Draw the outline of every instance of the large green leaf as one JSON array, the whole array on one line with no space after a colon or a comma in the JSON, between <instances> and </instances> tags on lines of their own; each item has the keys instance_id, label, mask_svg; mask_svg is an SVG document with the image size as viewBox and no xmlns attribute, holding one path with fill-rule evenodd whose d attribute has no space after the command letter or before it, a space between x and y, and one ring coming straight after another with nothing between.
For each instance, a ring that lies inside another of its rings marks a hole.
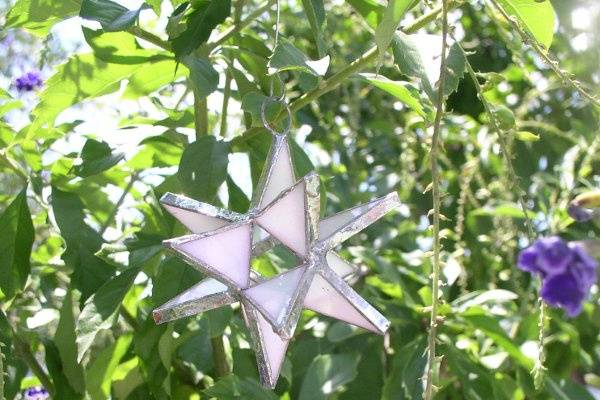
<instances>
[{"instance_id":1,"label":"large green leaf","mask_svg":"<svg viewBox=\"0 0 600 400\"><path fill-rule=\"evenodd\" d=\"M329 66L329 55L319 60L312 61L289 41L285 38L281 38L270 59L268 65L270 71L275 72L279 72L289 70L301 71L316 76L324 76Z\"/></svg>"},{"instance_id":2,"label":"large green leaf","mask_svg":"<svg viewBox=\"0 0 600 400\"><path fill-rule=\"evenodd\" d=\"M418 96L411 91L404 82L390 80L380 75L364 73L359 75L370 84L390 94L411 108L424 118L428 118Z\"/></svg>"},{"instance_id":3,"label":"large green leaf","mask_svg":"<svg viewBox=\"0 0 600 400\"><path fill-rule=\"evenodd\" d=\"M26 188L24 188L4 211L0 216L0 288L6 297L11 298L20 290L24 287L30 272L30 256L34 238L34 231L30 211L27 204Z\"/></svg>"},{"instance_id":4,"label":"large green leaf","mask_svg":"<svg viewBox=\"0 0 600 400\"><path fill-rule=\"evenodd\" d=\"M326 18L323 0L302 0L303 7L309 22L317 48L318 57L321 58L325 56L327 51L327 46L324 41L323 38L325 27Z\"/></svg>"},{"instance_id":5,"label":"large green leaf","mask_svg":"<svg viewBox=\"0 0 600 400\"><path fill-rule=\"evenodd\" d=\"M228 143L216 140L213 136L202 136L188 146L183 153L177 174L179 180L186 193L192 197L202 201L211 202L216 196L218 189L225 180L227 173L229 147Z\"/></svg>"},{"instance_id":6,"label":"large green leaf","mask_svg":"<svg viewBox=\"0 0 600 400\"><path fill-rule=\"evenodd\" d=\"M45 124L52 124L57 116L67 108L84 100L96 97L116 91L119 87L119 83L124 79L128 78L132 73L141 68L142 64L109 64L99 59L95 58L93 54L75 55L56 69L56 73L47 81L45 88L39 95L40 101L32 112L34 119L28 131L28 138L35 138L39 129Z\"/></svg>"},{"instance_id":7,"label":"large green leaf","mask_svg":"<svg viewBox=\"0 0 600 400\"><path fill-rule=\"evenodd\" d=\"M139 271L139 267L131 267L104 284L98 290L94 295L87 300L81 313L78 318L76 331L77 335L78 355L78 360L82 359L85 353L90 347L98 332L103 329L110 329L118 317L120 306L126 294L131 287Z\"/></svg>"},{"instance_id":8,"label":"large green leaf","mask_svg":"<svg viewBox=\"0 0 600 400\"><path fill-rule=\"evenodd\" d=\"M183 58L183 62L188 68L190 72L189 78L197 96L200 98L204 98L217 89L219 81L219 75L207 58L194 56L190 55Z\"/></svg>"},{"instance_id":9,"label":"large green leaf","mask_svg":"<svg viewBox=\"0 0 600 400\"><path fill-rule=\"evenodd\" d=\"M241 379L233 375L229 375L216 382L216 384L203 391L204 394L210 398L216 398L220 400L234 400L238 399L251 400L274 400L278 398L272 392L264 388L259 384L257 382L247 378Z\"/></svg>"},{"instance_id":10,"label":"large green leaf","mask_svg":"<svg viewBox=\"0 0 600 400\"><path fill-rule=\"evenodd\" d=\"M81 152L80 157L82 160L81 164L74 167L76 175L82 177L86 177L100 173L111 168L124 158L124 153L113 153L112 150L107 143L97 141L92 139L88 139L85 144Z\"/></svg>"},{"instance_id":11,"label":"large green leaf","mask_svg":"<svg viewBox=\"0 0 600 400\"><path fill-rule=\"evenodd\" d=\"M505 10L513 16L517 17L524 26L533 36L541 44L548 49L552 43L555 25L555 13L552 4L550 0L498 0Z\"/></svg>"},{"instance_id":12,"label":"large green leaf","mask_svg":"<svg viewBox=\"0 0 600 400\"><path fill-rule=\"evenodd\" d=\"M324 354L316 357L310 365L302 383L299 400L326 400L330 394L333 393L346 383L354 379L357 373L356 369L360 358L357 354Z\"/></svg>"},{"instance_id":13,"label":"large green leaf","mask_svg":"<svg viewBox=\"0 0 600 400\"><path fill-rule=\"evenodd\" d=\"M380 24L383 18L386 8L376 0L346 0L346 2L352 6L366 21L369 26L374 29Z\"/></svg>"},{"instance_id":14,"label":"large green leaf","mask_svg":"<svg viewBox=\"0 0 600 400\"><path fill-rule=\"evenodd\" d=\"M127 87L123 95L124 98L131 99L136 99L142 96L147 96L163 87L164 86L173 82L178 78L185 74L186 68L181 67L177 68L176 61L169 59L147 64L135 72L129 77ZM216 81L218 84L218 74Z\"/></svg>"},{"instance_id":15,"label":"large green leaf","mask_svg":"<svg viewBox=\"0 0 600 400\"><path fill-rule=\"evenodd\" d=\"M133 337L130 333L118 337L114 343L102 350L90 365L87 371L86 378L88 383L87 388L89 394L92 400L106 400L110 398L111 385L114 371L117 369L120 361L125 355L132 342Z\"/></svg>"},{"instance_id":16,"label":"large green leaf","mask_svg":"<svg viewBox=\"0 0 600 400\"><path fill-rule=\"evenodd\" d=\"M173 50L179 58L190 53L208 40L213 29L218 25L224 22L230 13L231 7L231 0L209 0L211 1L201 2L199 7L189 14L186 19L187 28L181 34L172 39L172 44Z\"/></svg>"},{"instance_id":17,"label":"large green leaf","mask_svg":"<svg viewBox=\"0 0 600 400\"><path fill-rule=\"evenodd\" d=\"M64 374L69 380L70 384L77 393L84 393L86 388L83 368L77 360L77 347L76 340L73 295L70 289L65 296L60 313L60 317L55 336L55 344L58 350L63 367Z\"/></svg>"},{"instance_id":18,"label":"large green leaf","mask_svg":"<svg viewBox=\"0 0 600 400\"><path fill-rule=\"evenodd\" d=\"M533 360L525 356L519 348L501 327L496 319L485 314L476 308L472 308L460 315L474 328L481 330L488 337L507 352L516 362L527 369L531 369L533 366Z\"/></svg>"},{"instance_id":19,"label":"large green leaf","mask_svg":"<svg viewBox=\"0 0 600 400\"><path fill-rule=\"evenodd\" d=\"M81 6L81 0L18 0L11 9L6 17L5 28L11 28L22 27L39 36L45 36L53 25L62 20L77 15Z\"/></svg>"},{"instance_id":20,"label":"large green leaf","mask_svg":"<svg viewBox=\"0 0 600 400\"><path fill-rule=\"evenodd\" d=\"M108 32L122 31L132 26L136 21L142 9L149 7L144 4L137 9L131 10L117 3L110 0L83 0L81 5L80 16L85 19L93 20L99 22L104 30Z\"/></svg>"},{"instance_id":21,"label":"large green leaf","mask_svg":"<svg viewBox=\"0 0 600 400\"><path fill-rule=\"evenodd\" d=\"M408 10L414 0L388 0L388 3L382 19L375 32L375 39L378 49L378 67L382 62L385 54L393 38L402 18Z\"/></svg>"},{"instance_id":22,"label":"large green leaf","mask_svg":"<svg viewBox=\"0 0 600 400\"><path fill-rule=\"evenodd\" d=\"M86 217L83 204L79 197L73 193L62 191L53 186L51 203L53 214L67 247L62 256L67 266L73 270L71 278L73 286L81 292L83 301L97 291L113 274L115 268L94 255L101 248L103 241L100 235L88 225L85 222Z\"/></svg>"},{"instance_id":23,"label":"large green leaf","mask_svg":"<svg viewBox=\"0 0 600 400\"><path fill-rule=\"evenodd\" d=\"M395 63L403 74L418 79L421 87L433 101L437 98L437 83L439 79L441 59L441 36L428 34L414 34L408 35L398 31L394 36L393 43L393 50ZM456 43L450 46L446 59L447 72L444 87L444 96L447 96L456 90L465 70L465 60L461 50Z\"/></svg>"}]
</instances>

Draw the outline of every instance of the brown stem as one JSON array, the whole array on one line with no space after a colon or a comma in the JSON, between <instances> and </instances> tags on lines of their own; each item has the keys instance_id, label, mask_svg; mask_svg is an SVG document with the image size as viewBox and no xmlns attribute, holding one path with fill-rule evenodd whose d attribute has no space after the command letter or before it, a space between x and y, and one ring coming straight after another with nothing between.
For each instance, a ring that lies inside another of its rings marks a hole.
<instances>
[{"instance_id":1,"label":"brown stem","mask_svg":"<svg viewBox=\"0 0 600 400\"><path fill-rule=\"evenodd\" d=\"M438 319L439 286L440 268L440 222L441 206L440 183L440 175L438 161L438 154L440 146L440 140L441 122L444 112L444 95L445 81L447 72L446 63L446 57L448 30L448 22L447 17L448 7L447 0L442 0L442 43L440 73L438 84L438 90L436 102L436 113L434 123L430 156L430 165L432 177L433 221L433 235L432 286L432 300L429 335L428 336L428 364L426 375L426 385L424 395L424 400L431 400L434 388L433 381L433 374L437 363L436 356L436 343Z\"/></svg>"},{"instance_id":2,"label":"brown stem","mask_svg":"<svg viewBox=\"0 0 600 400\"><path fill-rule=\"evenodd\" d=\"M211 338L212 352L215 373L217 377L222 377L228 374L230 371L225 351L223 335L219 335Z\"/></svg>"}]
</instances>

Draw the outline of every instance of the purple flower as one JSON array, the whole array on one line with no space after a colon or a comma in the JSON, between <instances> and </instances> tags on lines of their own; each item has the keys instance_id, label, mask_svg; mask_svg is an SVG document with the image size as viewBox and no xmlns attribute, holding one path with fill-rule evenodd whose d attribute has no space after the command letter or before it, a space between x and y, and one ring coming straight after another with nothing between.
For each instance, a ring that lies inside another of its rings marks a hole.
<instances>
[{"instance_id":1,"label":"purple flower","mask_svg":"<svg viewBox=\"0 0 600 400\"><path fill-rule=\"evenodd\" d=\"M585 222L591 220L594 216L595 213L594 210L585 208L572 203L568 208L568 214L575 220L579 222Z\"/></svg>"},{"instance_id":2,"label":"purple flower","mask_svg":"<svg viewBox=\"0 0 600 400\"><path fill-rule=\"evenodd\" d=\"M541 292L541 296L546 303L554 307L561 307L566 310L567 314L571 317L578 315L581 311L582 307L582 303L586 294L582 291L577 279L571 274L565 271L565 273L548 277L543 282Z\"/></svg>"},{"instance_id":3,"label":"purple flower","mask_svg":"<svg viewBox=\"0 0 600 400\"><path fill-rule=\"evenodd\" d=\"M15 81L15 86L19 92L30 91L42 86L43 82L40 73L36 71L31 71L19 77Z\"/></svg>"},{"instance_id":4,"label":"purple flower","mask_svg":"<svg viewBox=\"0 0 600 400\"><path fill-rule=\"evenodd\" d=\"M525 271L539 275L543 278L541 296L548 305L564 308L569 316L575 316L581 312L582 304L596 280L596 269L598 264L585 250L581 245L573 243L568 244L558 237L540 238L531 246L521 251L518 258L518 267Z\"/></svg>"},{"instance_id":5,"label":"purple flower","mask_svg":"<svg viewBox=\"0 0 600 400\"><path fill-rule=\"evenodd\" d=\"M45 388L41 387L34 387L26 390L24 394L24 399L27 400L44 400L49 398L49 394L47 390Z\"/></svg>"}]
</instances>

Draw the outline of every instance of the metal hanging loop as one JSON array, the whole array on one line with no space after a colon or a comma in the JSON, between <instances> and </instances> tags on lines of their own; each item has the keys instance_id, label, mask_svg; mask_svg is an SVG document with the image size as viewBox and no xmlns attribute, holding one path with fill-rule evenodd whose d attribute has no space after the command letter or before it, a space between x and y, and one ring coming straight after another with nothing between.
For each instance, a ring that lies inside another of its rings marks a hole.
<instances>
[{"instance_id":1,"label":"metal hanging loop","mask_svg":"<svg viewBox=\"0 0 600 400\"><path fill-rule=\"evenodd\" d=\"M292 113L290 107L284 99L285 93L282 93L281 97L271 96L266 97L262 103L261 108L261 117L264 127L272 133L276 135L287 135L291 129L292 121ZM285 110L287 114L287 122L282 132L277 131L270 122L266 119L266 108L269 103L278 103L282 105Z\"/></svg>"}]
</instances>

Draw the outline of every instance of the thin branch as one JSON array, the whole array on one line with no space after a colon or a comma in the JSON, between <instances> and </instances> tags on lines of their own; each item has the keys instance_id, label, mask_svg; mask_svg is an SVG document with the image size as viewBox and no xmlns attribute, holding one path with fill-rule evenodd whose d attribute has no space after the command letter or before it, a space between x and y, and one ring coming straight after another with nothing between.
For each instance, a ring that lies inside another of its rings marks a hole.
<instances>
[{"instance_id":1,"label":"thin branch","mask_svg":"<svg viewBox=\"0 0 600 400\"><path fill-rule=\"evenodd\" d=\"M138 26L133 26L129 28L128 27L127 31L135 36L151 43L167 51L171 51L172 49L170 42L165 41L156 35L143 29Z\"/></svg>"},{"instance_id":2,"label":"thin branch","mask_svg":"<svg viewBox=\"0 0 600 400\"><path fill-rule=\"evenodd\" d=\"M464 58L467 71L475 87L478 97L483 105L492 127L497 136L509 176L508 177L514 188L517 189L519 202L524 215L529 239L532 243L535 239L535 233L531 219L529 217L526 201L527 195L518 183L518 177L513 167L510 152L509 145L500 127L496 117L493 112L490 103L485 99L482 87L478 80L475 72L467 57L467 54L463 47L459 45Z\"/></svg>"},{"instance_id":3,"label":"thin branch","mask_svg":"<svg viewBox=\"0 0 600 400\"><path fill-rule=\"evenodd\" d=\"M467 55L463 47L459 45L465 60L467 71L476 89L479 98L483 105L493 129L496 132L508 173L509 182L517 189L519 202L521 208L523 212L526 224L529 241L532 244L535 240L535 233L531 219L529 217L526 202L527 193L521 187L518 182L518 177L512 164L510 149L496 118L488 101L485 99L482 87L472 66L468 60ZM540 388L543 382L545 367L544 368L545 356L544 346L546 306L542 298L538 297L540 313L538 324L539 331L538 346L538 357L533 368L532 372L536 389Z\"/></svg>"},{"instance_id":4,"label":"thin branch","mask_svg":"<svg viewBox=\"0 0 600 400\"><path fill-rule=\"evenodd\" d=\"M231 93L231 87L232 79L230 71L226 71L226 77L224 89L221 116L220 133L220 137L224 138L227 133L227 126L228 106Z\"/></svg>"},{"instance_id":5,"label":"thin branch","mask_svg":"<svg viewBox=\"0 0 600 400\"><path fill-rule=\"evenodd\" d=\"M0 150L0 164L3 164L14 172L15 172L17 176L22 179L24 183L27 183L29 179L27 174L10 158L8 156L4 150Z\"/></svg>"},{"instance_id":6,"label":"thin branch","mask_svg":"<svg viewBox=\"0 0 600 400\"><path fill-rule=\"evenodd\" d=\"M444 93L447 70L446 63L446 58L448 35L448 0L442 0L442 42L440 72L438 84L438 90L436 102L436 113L434 123L430 155L430 164L432 179L433 217L433 242L432 279L432 301L430 323L428 339L428 361L426 375L426 383L424 395L424 400L431 400L433 395L433 374L437 364L436 353L436 343L438 319L439 284L440 272L440 253L441 249L440 238L440 222L441 206L440 183L440 175L438 161L438 154L440 147L440 140L441 122L444 112Z\"/></svg>"},{"instance_id":7,"label":"thin branch","mask_svg":"<svg viewBox=\"0 0 600 400\"><path fill-rule=\"evenodd\" d=\"M110 225L123 202L124 202L126 195L128 194L138 177L137 173L134 173L131 177L129 182L123 191L120 197L102 226L101 225L100 234L102 236Z\"/></svg>"},{"instance_id":8,"label":"thin branch","mask_svg":"<svg viewBox=\"0 0 600 400\"><path fill-rule=\"evenodd\" d=\"M209 52L226 41L234 35L249 25L255 20L259 17L271 7L275 2L275 0L268 0L262 4L255 10L248 15L245 19L240 21L236 23L225 31L213 42L207 43L206 46Z\"/></svg>"},{"instance_id":9,"label":"thin branch","mask_svg":"<svg viewBox=\"0 0 600 400\"><path fill-rule=\"evenodd\" d=\"M194 89L194 110L195 128L196 140L202 136L209 133L208 119L208 115L207 102L206 97L201 99L196 93Z\"/></svg>"},{"instance_id":10,"label":"thin branch","mask_svg":"<svg viewBox=\"0 0 600 400\"><path fill-rule=\"evenodd\" d=\"M376 45L368 50L361 56L344 68L321 83L319 87L307 92L296 100L290 103L290 110L294 112L309 104L325 94L335 89L350 76L363 70L370 64L376 60L378 54ZM441 13L442 8L438 7L425 14L408 25L403 28L403 32L408 34L413 33L424 27L437 17ZM276 118L274 122L280 121L286 114L282 111ZM455 1L450 6L456 6Z\"/></svg>"},{"instance_id":11,"label":"thin branch","mask_svg":"<svg viewBox=\"0 0 600 400\"><path fill-rule=\"evenodd\" d=\"M219 335L211 338L212 352L213 360L215 371L216 377L222 377L228 374L230 371L229 365L228 365L225 351L223 335Z\"/></svg>"},{"instance_id":12,"label":"thin branch","mask_svg":"<svg viewBox=\"0 0 600 400\"><path fill-rule=\"evenodd\" d=\"M36 376L42 385L51 395L55 395L55 388L47 373L39 363L35 357L28 344L16 333L12 327L10 327L13 338L14 347L16 352L28 366L33 374Z\"/></svg>"},{"instance_id":13,"label":"thin branch","mask_svg":"<svg viewBox=\"0 0 600 400\"><path fill-rule=\"evenodd\" d=\"M537 41L537 40L530 32L523 28L516 18L508 14L504 8L499 4L497 0L489 0L509 24L517 31L524 43L529 43L536 52L547 65L566 85L570 86L581 94L586 99L597 106L600 106L600 99L596 96L588 92L581 84L581 83L571 78L571 74L568 72L561 69L557 61L552 59L548 54L547 49Z\"/></svg>"}]
</instances>

